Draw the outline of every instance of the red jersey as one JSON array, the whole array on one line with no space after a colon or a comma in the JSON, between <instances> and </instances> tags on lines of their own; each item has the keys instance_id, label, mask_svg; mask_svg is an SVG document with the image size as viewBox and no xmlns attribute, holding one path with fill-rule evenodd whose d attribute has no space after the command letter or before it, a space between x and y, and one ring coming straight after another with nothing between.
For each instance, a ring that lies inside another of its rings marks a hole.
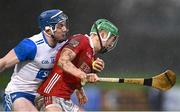
<instances>
[{"instance_id":1,"label":"red jersey","mask_svg":"<svg viewBox=\"0 0 180 112\"><path fill-rule=\"evenodd\" d=\"M40 86L37 92L45 96L57 96L66 99L70 99L70 97L76 88L77 89L78 89L82 87L81 84L81 80L78 78L62 70L63 69L58 66L58 61L60 57L61 52L63 48L68 48L75 52L76 53L76 57L75 58L72 62L76 67L80 69L86 73L91 73L92 71L92 63L94 60L95 56L93 52L94 52L92 46L91 48L89 37L86 36L81 34L79 34L71 37L68 42L64 45L62 49L59 50L56 57L55 64L50 74L47 78Z\"/></svg>"}]
</instances>

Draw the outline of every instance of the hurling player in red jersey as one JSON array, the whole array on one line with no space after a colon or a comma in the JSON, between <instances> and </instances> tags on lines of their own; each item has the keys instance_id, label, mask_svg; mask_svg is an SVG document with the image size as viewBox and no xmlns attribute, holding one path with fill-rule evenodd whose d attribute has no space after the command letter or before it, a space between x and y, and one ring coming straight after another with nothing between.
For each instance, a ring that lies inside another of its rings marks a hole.
<instances>
[{"instance_id":1,"label":"hurling player in red jersey","mask_svg":"<svg viewBox=\"0 0 180 112\"><path fill-rule=\"evenodd\" d=\"M44 96L45 111L58 111L73 112L80 111L79 107L72 102L70 98L74 91L78 89L80 95L84 94L81 83L82 80L86 80L89 82L94 82L98 81L98 76L94 72L93 68L98 69L99 64L93 64L96 58L95 55L98 53L104 53L109 51L113 49L116 45L118 39L119 33L118 28L109 21L105 19L98 19L93 25L91 29L90 36L81 34L73 35L57 54L55 64L50 74L46 80L41 84L37 92Z\"/></svg>"}]
</instances>

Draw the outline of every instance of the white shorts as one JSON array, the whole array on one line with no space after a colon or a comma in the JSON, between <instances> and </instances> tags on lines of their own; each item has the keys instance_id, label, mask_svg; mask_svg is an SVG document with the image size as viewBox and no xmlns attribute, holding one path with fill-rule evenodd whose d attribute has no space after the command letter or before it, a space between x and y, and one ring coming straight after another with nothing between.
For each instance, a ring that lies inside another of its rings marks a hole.
<instances>
[{"instance_id":1,"label":"white shorts","mask_svg":"<svg viewBox=\"0 0 180 112\"><path fill-rule=\"evenodd\" d=\"M50 96L48 97L44 97L45 107L46 108L48 108L50 106L54 106L55 105L61 108L63 111L68 112L77 112L81 109L79 107L72 102L72 100L66 100L62 98L54 96Z\"/></svg>"},{"instance_id":2,"label":"white shorts","mask_svg":"<svg viewBox=\"0 0 180 112\"><path fill-rule=\"evenodd\" d=\"M34 101L36 96L26 92L13 92L15 93L4 94L3 98L3 102L4 110L7 112L12 111L12 105L15 100L19 98L24 98L28 100L29 101L34 105Z\"/></svg>"}]
</instances>

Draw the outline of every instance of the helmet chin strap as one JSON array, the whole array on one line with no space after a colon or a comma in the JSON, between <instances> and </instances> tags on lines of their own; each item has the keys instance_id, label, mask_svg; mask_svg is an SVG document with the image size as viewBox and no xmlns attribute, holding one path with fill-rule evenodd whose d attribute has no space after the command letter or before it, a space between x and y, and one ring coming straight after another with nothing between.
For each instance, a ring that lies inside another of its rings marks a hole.
<instances>
[{"instance_id":1,"label":"helmet chin strap","mask_svg":"<svg viewBox=\"0 0 180 112\"><path fill-rule=\"evenodd\" d=\"M108 51L104 46L103 48L103 44L98 30L97 27L96 23L94 23L97 34L99 39L101 48L99 52L99 53L103 54L107 52Z\"/></svg>"},{"instance_id":2,"label":"helmet chin strap","mask_svg":"<svg viewBox=\"0 0 180 112\"><path fill-rule=\"evenodd\" d=\"M55 38L54 35L55 30L56 32L56 27L54 31L51 26L50 29L52 33L51 37L54 38Z\"/></svg>"}]
</instances>

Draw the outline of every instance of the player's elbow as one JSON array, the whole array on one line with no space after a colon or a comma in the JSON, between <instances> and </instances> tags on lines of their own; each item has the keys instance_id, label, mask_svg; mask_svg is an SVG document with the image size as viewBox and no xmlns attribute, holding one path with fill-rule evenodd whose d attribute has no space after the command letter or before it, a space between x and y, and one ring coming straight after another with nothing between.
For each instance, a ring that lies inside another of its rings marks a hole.
<instances>
[{"instance_id":1,"label":"player's elbow","mask_svg":"<svg viewBox=\"0 0 180 112\"><path fill-rule=\"evenodd\" d=\"M63 66L63 65L62 61L59 60L58 63L58 65L61 69Z\"/></svg>"},{"instance_id":2,"label":"player's elbow","mask_svg":"<svg viewBox=\"0 0 180 112\"><path fill-rule=\"evenodd\" d=\"M60 58L58 62L58 66L64 70L66 70L68 67L68 63L67 65L68 61Z\"/></svg>"}]
</instances>

